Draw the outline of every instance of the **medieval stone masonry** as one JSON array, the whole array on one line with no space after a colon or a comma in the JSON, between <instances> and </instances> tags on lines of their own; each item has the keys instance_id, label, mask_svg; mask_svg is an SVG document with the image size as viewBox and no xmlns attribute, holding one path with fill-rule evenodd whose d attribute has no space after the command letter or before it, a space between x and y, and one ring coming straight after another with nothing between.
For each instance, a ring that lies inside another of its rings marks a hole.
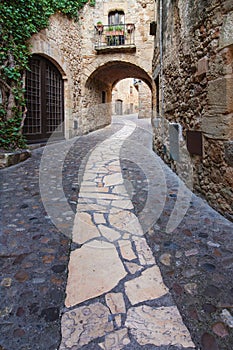
<instances>
[{"instance_id":1,"label":"medieval stone masonry","mask_svg":"<svg viewBox=\"0 0 233 350\"><path fill-rule=\"evenodd\" d=\"M109 124L111 120L111 111L112 89L118 81L127 78L143 79L152 91L154 87L152 76L153 38L149 34L150 23L155 17L155 8L153 0L147 1L114 1L97 1L95 7L86 6L81 10L78 22L71 21L59 13L51 17L49 27L31 38L32 53L43 56L54 64L62 74L64 85L64 113L65 137L68 138L97 129ZM107 32L110 22L119 23L124 30L124 36L107 36ZM100 20L105 27L103 35L97 29L97 24ZM110 41L112 37L121 39L114 47ZM150 90L149 92L149 106L152 104ZM98 46L101 41L101 47Z\"/></svg>"},{"instance_id":2,"label":"medieval stone masonry","mask_svg":"<svg viewBox=\"0 0 233 350\"><path fill-rule=\"evenodd\" d=\"M162 22L160 17L161 13L160 1L145 0L97 1L95 7L86 6L81 10L78 22L71 21L59 13L51 17L49 27L32 37L30 41L32 53L40 56L52 63L61 74L63 83L64 129L64 138L69 138L101 128L111 123L112 107L112 93L117 83L129 77L144 83L135 85L141 98L138 104L139 117L151 117L154 128L154 149L181 177L189 186L203 195L213 207L218 209L225 215L232 219L233 151L233 121L233 5L231 0L181 1L164 0L162 8ZM101 30L97 25L99 21L103 25ZM109 33L113 23L115 31ZM153 29L150 34L151 23Z\"/></svg>"},{"instance_id":3,"label":"medieval stone masonry","mask_svg":"<svg viewBox=\"0 0 233 350\"><path fill-rule=\"evenodd\" d=\"M233 167L233 44L233 2L220 0L192 1L177 1L164 0L162 10L163 16L162 24L160 17L161 13L158 1L157 32L155 38L155 49L153 63L153 76L157 85L160 103L154 123L154 147L166 162L178 172L182 170L190 180L190 165L193 170L192 179L192 185L194 189L205 196L211 205L219 210L229 218L232 218L233 210ZM174 131L174 126L178 130L176 138Z\"/></svg>"}]
</instances>

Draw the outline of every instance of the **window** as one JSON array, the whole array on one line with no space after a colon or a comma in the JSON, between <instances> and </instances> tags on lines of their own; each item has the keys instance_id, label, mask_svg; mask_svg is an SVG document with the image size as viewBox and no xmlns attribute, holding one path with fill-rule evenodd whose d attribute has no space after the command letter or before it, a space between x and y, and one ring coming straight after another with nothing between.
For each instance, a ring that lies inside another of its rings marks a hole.
<instances>
[{"instance_id":1,"label":"window","mask_svg":"<svg viewBox=\"0 0 233 350\"><path fill-rule=\"evenodd\" d=\"M63 82L61 74L55 66L48 60L41 56L33 55L29 63L30 70L26 74L26 94L27 116L25 120L23 132L27 139L31 141L40 140L47 140L55 130L58 138L63 138L63 127L64 115L63 106L64 102L63 93Z\"/></svg>"},{"instance_id":2,"label":"window","mask_svg":"<svg viewBox=\"0 0 233 350\"><path fill-rule=\"evenodd\" d=\"M108 24L111 25L115 25L124 24L125 22L125 16L123 11L121 11L115 10L117 11L113 11L109 12L108 19Z\"/></svg>"},{"instance_id":3,"label":"window","mask_svg":"<svg viewBox=\"0 0 233 350\"><path fill-rule=\"evenodd\" d=\"M106 103L106 92L104 91L102 91L102 103Z\"/></svg>"}]
</instances>

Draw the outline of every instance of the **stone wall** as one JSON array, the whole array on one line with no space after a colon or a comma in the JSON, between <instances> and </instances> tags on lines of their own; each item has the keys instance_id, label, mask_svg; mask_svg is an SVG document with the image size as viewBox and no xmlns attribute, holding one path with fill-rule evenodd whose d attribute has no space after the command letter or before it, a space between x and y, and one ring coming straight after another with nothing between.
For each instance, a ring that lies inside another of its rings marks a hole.
<instances>
[{"instance_id":1,"label":"stone wall","mask_svg":"<svg viewBox=\"0 0 233 350\"><path fill-rule=\"evenodd\" d=\"M159 66L159 33L157 29L156 44L153 63L154 75L161 95L161 79L163 79L164 87L164 117L166 121L158 119L156 123L154 147L175 171L181 160L177 161L171 154L169 147L171 143L171 135L165 125L170 122L177 122L182 128L182 136L189 145L190 162L193 168L193 183L194 189L204 195L212 206L218 209L225 215L232 219L233 211L232 199L233 195L232 140L233 134L233 6L232 1L208 0L202 2L188 0L184 2L179 0L174 1L164 0L163 45L164 60L163 58L164 75L158 78ZM160 115L163 108L160 102ZM198 133L189 133L196 130Z\"/></svg>"},{"instance_id":2,"label":"stone wall","mask_svg":"<svg viewBox=\"0 0 233 350\"><path fill-rule=\"evenodd\" d=\"M149 88L145 83L142 82L138 84L139 102L139 106L138 117L141 118L151 118L152 112L152 105L151 92Z\"/></svg>"}]
</instances>

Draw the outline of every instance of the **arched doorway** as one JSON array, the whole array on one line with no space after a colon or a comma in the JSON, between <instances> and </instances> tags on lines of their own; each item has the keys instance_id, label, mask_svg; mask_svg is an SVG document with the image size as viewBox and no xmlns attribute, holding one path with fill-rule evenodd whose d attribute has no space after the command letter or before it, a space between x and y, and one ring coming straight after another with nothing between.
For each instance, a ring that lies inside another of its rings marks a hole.
<instances>
[{"instance_id":1,"label":"arched doorway","mask_svg":"<svg viewBox=\"0 0 233 350\"><path fill-rule=\"evenodd\" d=\"M123 113L123 101L119 99L115 101L115 111L116 115L122 115Z\"/></svg>"},{"instance_id":2,"label":"arched doorway","mask_svg":"<svg viewBox=\"0 0 233 350\"><path fill-rule=\"evenodd\" d=\"M29 70L26 74L26 91L25 98L26 96L27 116L24 125L23 132L28 141L31 142L46 141L55 131L57 138L63 138L64 134L64 128L63 124L64 118L64 92L62 75L53 63L44 57L39 55L33 55L30 60L29 65Z\"/></svg>"}]
</instances>

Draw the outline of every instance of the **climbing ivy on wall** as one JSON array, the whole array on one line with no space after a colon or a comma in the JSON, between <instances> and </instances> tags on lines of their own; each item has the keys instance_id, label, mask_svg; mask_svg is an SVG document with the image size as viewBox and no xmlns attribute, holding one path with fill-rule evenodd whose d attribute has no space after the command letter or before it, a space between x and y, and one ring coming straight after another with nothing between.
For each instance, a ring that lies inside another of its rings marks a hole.
<instances>
[{"instance_id":1,"label":"climbing ivy on wall","mask_svg":"<svg viewBox=\"0 0 233 350\"><path fill-rule=\"evenodd\" d=\"M94 6L96 0L0 0L0 149L16 149L25 147L25 141L22 135L22 129L24 120L26 116L26 108L24 96L23 81L23 77L28 67L28 62L30 55L30 49L27 43L28 39L34 34L47 27L49 22L49 17L58 11L66 15L71 19L78 20L79 10L88 2L90 6Z\"/></svg>"}]
</instances>

